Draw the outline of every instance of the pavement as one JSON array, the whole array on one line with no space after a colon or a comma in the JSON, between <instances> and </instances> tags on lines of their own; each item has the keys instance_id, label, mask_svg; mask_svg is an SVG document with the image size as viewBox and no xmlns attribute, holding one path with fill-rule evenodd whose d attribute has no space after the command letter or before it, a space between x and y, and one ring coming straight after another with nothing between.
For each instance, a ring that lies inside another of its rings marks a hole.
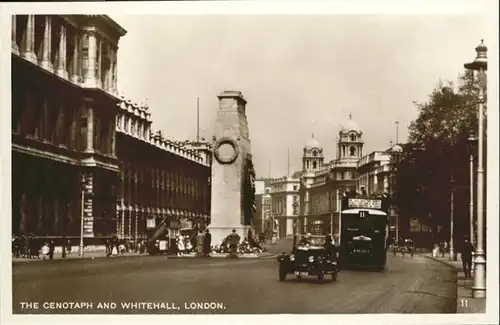
<instances>
[{"instance_id":1,"label":"pavement","mask_svg":"<svg viewBox=\"0 0 500 325\"><path fill-rule=\"evenodd\" d=\"M84 252L84 256L80 256L77 251L67 255L63 260L61 252L54 252L54 260L60 261L78 259L87 259L106 258L105 251L87 251L89 252ZM288 242L286 239L284 242L277 245L269 245L273 247L271 247L268 252L259 253L255 253L245 254L239 255L240 258L272 258L276 257L278 253L281 253L281 249L288 246ZM25 258L21 258L13 257L12 260L13 263L28 263L42 261L48 261L41 258L29 259ZM126 252L121 255L117 256L117 258L128 257L145 257L150 255L146 253L142 254L132 252ZM166 255L169 258L176 259L191 258L195 258L197 254L193 253L191 254L186 254L182 256ZM211 256L213 258L226 258L229 254L222 254L212 253ZM290 243L290 248L284 250L290 250L291 244Z\"/></svg>"},{"instance_id":2,"label":"pavement","mask_svg":"<svg viewBox=\"0 0 500 325\"><path fill-rule=\"evenodd\" d=\"M456 261L450 260L449 255L443 257L440 255L437 257L433 257L432 254L426 254L425 257L451 267L455 270L456 274L457 303L456 304L457 308L456 313L486 313L486 299L480 299L472 297L472 290L473 280L465 277L462 267L461 259L459 253Z\"/></svg>"},{"instance_id":3,"label":"pavement","mask_svg":"<svg viewBox=\"0 0 500 325\"><path fill-rule=\"evenodd\" d=\"M279 282L277 260L269 258L241 259L198 259L194 258L172 259L161 256L150 256L143 258L125 256L118 258L68 259L61 263L54 259L41 263L12 263L13 280L12 295L14 313L43 314L252 314L300 313L313 314L392 313L456 313L456 275L454 269L420 255L402 257L389 255L385 272L355 271L340 271L337 282L320 283L314 278L304 278L300 281L290 274L285 282ZM275 244L271 253L289 250L288 243Z\"/></svg>"}]
</instances>

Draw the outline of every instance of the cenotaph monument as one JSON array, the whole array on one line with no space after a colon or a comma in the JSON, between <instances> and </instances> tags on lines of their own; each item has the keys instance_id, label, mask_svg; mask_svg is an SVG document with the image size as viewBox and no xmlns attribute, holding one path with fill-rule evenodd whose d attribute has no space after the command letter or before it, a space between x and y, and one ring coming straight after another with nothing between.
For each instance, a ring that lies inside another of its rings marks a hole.
<instances>
[{"instance_id":1,"label":"cenotaph monument","mask_svg":"<svg viewBox=\"0 0 500 325\"><path fill-rule=\"evenodd\" d=\"M251 145L246 114L246 101L240 91L224 91L218 95L219 105L216 118L214 138L211 189L211 222L209 229L212 235L212 245L218 245L235 229L242 241L246 236L250 225L254 192L252 192L254 177L253 166L251 154Z\"/></svg>"}]
</instances>

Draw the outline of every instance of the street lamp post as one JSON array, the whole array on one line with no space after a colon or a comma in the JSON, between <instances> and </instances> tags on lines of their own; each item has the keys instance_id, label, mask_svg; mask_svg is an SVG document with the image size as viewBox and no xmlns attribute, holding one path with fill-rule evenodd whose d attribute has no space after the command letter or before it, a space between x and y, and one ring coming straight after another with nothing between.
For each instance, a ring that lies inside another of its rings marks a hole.
<instances>
[{"instance_id":1,"label":"street lamp post","mask_svg":"<svg viewBox=\"0 0 500 325\"><path fill-rule=\"evenodd\" d=\"M470 150L469 164L470 164L470 192L469 215L470 230L469 234L470 241L473 245L474 243L474 187L474 157L473 152L475 144L477 139L473 133L471 133L468 139Z\"/></svg>"},{"instance_id":2,"label":"street lamp post","mask_svg":"<svg viewBox=\"0 0 500 325\"><path fill-rule=\"evenodd\" d=\"M454 194L454 179L452 175L450 183L451 183L450 211L450 246L449 259L454 261L456 258L454 246Z\"/></svg>"},{"instance_id":3,"label":"street lamp post","mask_svg":"<svg viewBox=\"0 0 500 325\"><path fill-rule=\"evenodd\" d=\"M484 107L484 91L481 83L478 98L478 119L479 123L478 130L478 156L477 179L477 203L476 207L477 223L476 249L474 255L474 268L472 294L474 298L486 298L486 258L484 248L484 236L483 232L484 218L483 212L484 195L483 191L484 173L483 161L484 119L483 113ZM485 77L484 74L487 69L487 48L481 39L481 44L476 47L477 56L473 62L464 64L464 68L474 71L478 71L481 78Z\"/></svg>"}]
</instances>

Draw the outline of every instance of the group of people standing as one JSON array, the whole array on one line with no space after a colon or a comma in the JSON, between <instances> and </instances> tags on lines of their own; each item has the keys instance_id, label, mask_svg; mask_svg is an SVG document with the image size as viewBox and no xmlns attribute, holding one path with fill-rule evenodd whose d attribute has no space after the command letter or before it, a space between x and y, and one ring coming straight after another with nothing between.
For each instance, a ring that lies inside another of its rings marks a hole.
<instances>
[{"instance_id":1,"label":"group of people standing","mask_svg":"<svg viewBox=\"0 0 500 325\"><path fill-rule=\"evenodd\" d=\"M56 242L54 239L46 238L38 238L31 235L22 235L18 236L14 235L12 238L12 257L17 258L40 259L53 259L54 257ZM59 239L59 245L62 249L62 257L64 258L71 253L71 246L69 242L65 242L61 244Z\"/></svg>"},{"instance_id":2,"label":"group of people standing","mask_svg":"<svg viewBox=\"0 0 500 325\"><path fill-rule=\"evenodd\" d=\"M190 236L188 235L184 236L180 234L176 237L177 251L177 255L181 256L185 254L189 254L195 249L197 256L202 257L209 257L210 252L211 248L211 235L208 229L204 230L199 229L198 231L194 233Z\"/></svg>"}]
</instances>

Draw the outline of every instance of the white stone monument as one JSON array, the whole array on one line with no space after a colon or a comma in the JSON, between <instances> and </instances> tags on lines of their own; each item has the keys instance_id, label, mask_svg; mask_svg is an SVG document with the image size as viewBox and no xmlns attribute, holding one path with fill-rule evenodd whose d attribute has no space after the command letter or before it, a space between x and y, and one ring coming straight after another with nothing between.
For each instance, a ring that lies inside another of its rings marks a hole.
<instances>
[{"instance_id":1,"label":"white stone monument","mask_svg":"<svg viewBox=\"0 0 500 325\"><path fill-rule=\"evenodd\" d=\"M216 117L213 152L214 157L212 165L211 196L211 222L209 229L212 235L212 244L217 245L235 229L242 241L247 234L249 226L244 225L245 203L244 196L245 186L248 182L247 171L251 154L249 134L247 119L245 112L246 101L240 91L225 91L218 95L219 101L219 106Z\"/></svg>"}]
</instances>

